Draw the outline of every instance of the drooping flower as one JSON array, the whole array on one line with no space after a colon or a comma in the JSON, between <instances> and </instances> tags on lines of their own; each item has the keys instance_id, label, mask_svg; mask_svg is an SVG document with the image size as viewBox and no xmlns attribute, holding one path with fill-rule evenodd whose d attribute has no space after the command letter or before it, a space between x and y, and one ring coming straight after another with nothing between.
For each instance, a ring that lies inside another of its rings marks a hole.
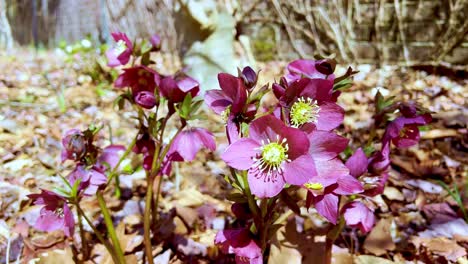
<instances>
[{"instance_id":1,"label":"drooping flower","mask_svg":"<svg viewBox=\"0 0 468 264\"><path fill-rule=\"evenodd\" d=\"M28 197L33 200L35 205L43 205L43 207L40 211L40 215L35 224L34 227L39 230L48 232L58 230L63 230L66 236L70 237L73 236L75 223L74 220L73 215L69 207L65 198L53 192L45 190L41 190L41 194L29 194Z\"/></svg>"},{"instance_id":2,"label":"drooping flower","mask_svg":"<svg viewBox=\"0 0 468 264\"><path fill-rule=\"evenodd\" d=\"M267 115L255 120L250 124L249 131L249 138L242 138L230 145L222 155L222 159L230 166L239 170L248 170L248 180L252 193L259 197L272 197L278 194L282 190L285 183L296 185L302 185L317 174L312 157L308 154L309 142L305 133L295 128L287 127L282 121L271 115Z\"/></svg>"},{"instance_id":3,"label":"drooping flower","mask_svg":"<svg viewBox=\"0 0 468 264\"><path fill-rule=\"evenodd\" d=\"M105 174L94 168L87 168L82 164L78 164L74 170L69 174L68 178L71 185L73 186L77 180L80 180L78 188L78 191L83 193L83 195L90 196L96 194L97 190L107 182L107 178Z\"/></svg>"},{"instance_id":4,"label":"drooping flower","mask_svg":"<svg viewBox=\"0 0 468 264\"><path fill-rule=\"evenodd\" d=\"M106 51L106 56L108 60L108 67L114 67L127 64L133 51L133 47L132 43L129 39L125 33L117 32L111 34L115 41L116 41L116 45Z\"/></svg>"},{"instance_id":5,"label":"drooping flower","mask_svg":"<svg viewBox=\"0 0 468 264\"><path fill-rule=\"evenodd\" d=\"M230 230L223 230L218 232L215 238L215 244L221 247L221 251L226 254L235 254L237 264L262 264L263 262L261 249L260 248L248 229L232 229Z\"/></svg>"},{"instance_id":6,"label":"drooping flower","mask_svg":"<svg viewBox=\"0 0 468 264\"><path fill-rule=\"evenodd\" d=\"M339 136L332 132L316 130L307 135L310 143L309 152L313 159L318 174L307 181L303 186L308 190L307 205L313 204L319 214L326 218L330 222L335 224L338 216L339 195L349 195L363 192L362 184L351 175L349 169L336 157L347 147L348 141L346 138Z\"/></svg>"},{"instance_id":7,"label":"drooping flower","mask_svg":"<svg viewBox=\"0 0 468 264\"><path fill-rule=\"evenodd\" d=\"M212 151L216 150L216 145L213 134L209 131L203 128L190 128L180 132L174 140L168 153L172 153L176 152L186 161L190 161L194 160L196 155L200 149L204 146Z\"/></svg>"},{"instance_id":8,"label":"drooping flower","mask_svg":"<svg viewBox=\"0 0 468 264\"><path fill-rule=\"evenodd\" d=\"M404 148L412 146L417 144L419 140L420 136L418 126L426 125L431 122L432 118L430 114L424 114L420 115L416 115L411 117L402 116L397 118L388 124L384 135L382 140L384 144L391 141L396 147L400 148Z\"/></svg>"},{"instance_id":9,"label":"drooping flower","mask_svg":"<svg viewBox=\"0 0 468 264\"><path fill-rule=\"evenodd\" d=\"M390 164L390 148L389 144L383 144L382 150L373 152L370 158L367 158L364 152L361 148L357 149L353 155L346 161L345 165L349 170L351 175L361 181L365 190L363 194L369 196L374 196L382 193L386 182L389 176L388 171Z\"/></svg>"},{"instance_id":10,"label":"drooping flower","mask_svg":"<svg viewBox=\"0 0 468 264\"><path fill-rule=\"evenodd\" d=\"M137 154L143 154L143 168L147 171L151 170L155 149L156 148L155 141L153 140L148 132L141 132L140 133L134 147L132 151ZM147 127L141 130L146 131Z\"/></svg>"},{"instance_id":11,"label":"drooping flower","mask_svg":"<svg viewBox=\"0 0 468 264\"><path fill-rule=\"evenodd\" d=\"M226 73L220 73L218 76L218 80L221 90L208 90L205 96L205 100L208 106L216 113L224 117L227 124L227 135L230 142L234 142L239 138L240 124L243 122L250 121L255 114L256 108L247 106L247 89L242 78L236 77Z\"/></svg>"},{"instance_id":12,"label":"drooping flower","mask_svg":"<svg viewBox=\"0 0 468 264\"><path fill-rule=\"evenodd\" d=\"M275 95L279 100L279 102L284 112L284 117L292 126L301 128L306 131L310 131L316 129L329 131L339 126L342 122L344 118L344 109L335 103L335 99L333 96L333 81L326 79L313 79L303 78L290 83L289 85L284 82L281 84L273 84L273 90Z\"/></svg>"},{"instance_id":13,"label":"drooping flower","mask_svg":"<svg viewBox=\"0 0 468 264\"><path fill-rule=\"evenodd\" d=\"M84 135L80 130L76 129L72 129L67 131L62 139L62 143L63 149L61 155L62 162L66 160L71 160L78 161L85 156L87 148L87 140Z\"/></svg>"},{"instance_id":14,"label":"drooping flower","mask_svg":"<svg viewBox=\"0 0 468 264\"><path fill-rule=\"evenodd\" d=\"M302 78L319 79L327 79L333 81L335 77L333 73L336 65L328 60L318 60L316 61L312 60L300 59L292 62L288 64L287 69L287 73L285 77L288 83L291 83Z\"/></svg>"},{"instance_id":15,"label":"drooping flower","mask_svg":"<svg viewBox=\"0 0 468 264\"><path fill-rule=\"evenodd\" d=\"M361 232L366 233L371 230L375 223L375 219L374 212L361 202L357 201L353 201L345 205L342 210L343 214L345 220L347 225L351 227L355 227L360 228Z\"/></svg>"},{"instance_id":16,"label":"drooping flower","mask_svg":"<svg viewBox=\"0 0 468 264\"><path fill-rule=\"evenodd\" d=\"M165 77L161 80L160 89L161 95L165 98L172 103L178 103L183 101L187 94L191 94L192 98L198 94L199 90L199 83L194 79L187 75L183 73L178 73L173 76L169 76Z\"/></svg>"},{"instance_id":17,"label":"drooping flower","mask_svg":"<svg viewBox=\"0 0 468 264\"><path fill-rule=\"evenodd\" d=\"M98 158L96 164L92 167L95 169L103 173L104 173L110 169L113 169L117 164L119 160L121 155L125 151L125 147L121 145L110 145L103 149Z\"/></svg>"}]
</instances>

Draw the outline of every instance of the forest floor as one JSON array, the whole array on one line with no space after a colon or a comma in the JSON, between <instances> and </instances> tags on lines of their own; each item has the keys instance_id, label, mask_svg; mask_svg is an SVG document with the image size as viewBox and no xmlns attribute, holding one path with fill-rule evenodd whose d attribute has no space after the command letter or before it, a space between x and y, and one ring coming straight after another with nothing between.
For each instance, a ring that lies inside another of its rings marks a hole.
<instances>
[{"instance_id":1,"label":"forest floor","mask_svg":"<svg viewBox=\"0 0 468 264\"><path fill-rule=\"evenodd\" d=\"M343 131L352 138L351 145L356 146L365 141L364 135L372 119L373 97L377 88L385 95L393 95L402 100L415 100L433 112L434 121L427 131L422 132L420 144L405 150L393 150L391 176L383 194L373 198L377 216L377 224L369 234L363 235L354 229L345 229L333 248L335 263L462 263L467 263L468 233L468 218L463 216L463 210L442 185L459 189L465 208L468 208L468 129L468 111L466 103L468 96L468 79L453 79L412 69L390 66L379 68L369 65L358 65L354 85L340 97L339 104L345 106L346 112ZM6 244L10 243L10 260L19 259L24 262L36 258L42 263L72 263L71 250L64 245L68 242L61 232L42 233L31 228L41 208L31 205L26 195L63 184L58 175L66 176L72 170L72 163L60 163L61 139L64 132L73 128L85 129L91 123L105 125L98 140L102 146L111 143L127 145L136 133L130 109L118 111L113 102L119 93L109 84L94 85L83 71L83 64L68 61L66 56L53 51L36 53L28 50L18 50L0 57L0 194L0 263L6 263ZM219 159L220 151L225 148L223 128L218 118L207 112L208 119L201 123L216 133L219 148L215 153L201 152L193 163L177 165L171 178L163 181L160 208L163 217L159 229L160 243L155 249L156 263L211 263L219 259L219 252L214 244L215 231L223 228L227 222L232 221L231 204L225 197L229 191L223 179L226 168ZM113 214L119 238L132 262L143 257L142 209L146 185L142 169L129 171L120 176L122 195L118 200L111 191L105 195ZM323 222L312 209L301 216L290 216L286 228L279 230L276 243L272 246L270 263L307 263L316 263L322 249L319 229ZM286 62L271 62L258 65L262 71L259 83L271 82L282 74ZM86 226L95 263L111 263L111 258ZM100 229L105 229L96 200L88 199L83 207ZM139 158L132 156L127 163L132 165Z\"/></svg>"}]
</instances>

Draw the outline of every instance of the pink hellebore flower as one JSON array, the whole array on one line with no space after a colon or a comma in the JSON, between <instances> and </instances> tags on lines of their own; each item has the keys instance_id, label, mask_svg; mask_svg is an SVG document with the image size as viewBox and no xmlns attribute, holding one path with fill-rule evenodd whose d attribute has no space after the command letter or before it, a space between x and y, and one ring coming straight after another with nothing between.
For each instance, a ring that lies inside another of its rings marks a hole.
<instances>
[{"instance_id":1,"label":"pink hellebore flower","mask_svg":"<svg viewBox=\"0 0 468 264\"><path fill-rule=\"evenodd\" d=\"M357 149L353 155L346 161L345 165L349 169L350 173L353 177L358 178L364 183L365 195L374 196L382 193L384 189L385 184L389 176L388 172L388 168L390 165L389 151L390 147L389 144L384 144L381 151L374 152L370 158L367 158L364 152L361 148Z\"/></svg>"},{"instance_id":2,"label":"pink hellebore flower","mask_svg":"<svg viewBox=\"0 0 468 264\"><path fill-rule=\"evenodd\" d=\"M275 95L279 100L281 106L284 110L285 118L292 126L301 128L302 130L309 131L316 129L329 131L339 126L342 122L344 118L344 109L337 105L333 96L333 80L319 79L310 79L304 78L294 81L288 85L283 82L283 85L279 84L273 84L273 91Z\"/></svg>"},{"instance_id":3,"label":"pink hellebore flower","mask_svg":"<svg viewBox=\"0 0 468 264\"><path fill-rule=\"evenodd\" d=\"M125 147L120 145L110 145L103 150L97 161L95 165L89 168L82 164L78 164L74 170L69 174L69 180L72 187L79 178L80 181L78 190L84 192L81 192L85 195L89 196L94 195L99 188L103 185L107 183L107 177L105 173L107 170L112 169L116 166L120 157L119 152L125 151Z\"/></svg>"},{"instance_id":4,"label":"pink hellebore flower","mask_svg":"<svg viewBox=\"0 0 468 264\"><path fill-rule=\"evenodd\" d=\"M412 146L417 144L420 138L418 126L426 125L432 121L432 118L430 114L424 114L422 115L417 115L410 117L403 116L399 117L394 120L388 125L382 140L384 144L391 141L396 147L400 148L404 148Z\"/></svg>"},{"instance_id":5,"label":"pink hellebore flower","mask_svg":"<svg viewBox=\"0 0 468 264\"><path fill-rule=\"evenodd\" d=\"M226 73L220 73L218 76L218 80L221 90L208 90L205 96L205 100L208 106L217 114L222 116L227 124L227 136L230 142L234 142L239 138L240 124L243 122L252 120L256 110L254 105L247 105L247 87L246 87L243 79Z\"/></svg>"},{"instance_id":6,"label":"pink hellebore flower","mask_svg":"<svg viewBox=\"0 0 468 264\"><path fill-rule=\"evenodd\" d=\"M177 75L164 77L161 81L160 88L160 92L162 96L172 103L178 103L183 101L187 94L191 94L192 98L198 94L199 90L199 83L194 79L182 73L178 73Z\"/></svg>"},{"instance_id":7,"label":"pink hellebore flower","mask_svg":"<svg viewBox=\"0 0 468 264\"><path fill-rule=\"evenodd\" d=\"M106 51L106 55L108 60L108 67L114 67L127 64L129 62L133 49L132 43L129 39L125 33L117 32L111 34L116 42L115 46Z\"/></svg>"},{"instance_id":8,"label":"pink hellebore flower","mask_svg":"<svg viewBox=\"0 0 468 264\"><path fill-rule=\"evenodd\" d=\"M156 98L154 94L156 87L160 85L160 81L161 77L156 71L148 67L141 65L130 68L124 69L123 73L119 75L119 76L114 83L115 88L121 88L130 87L132 91L132 94L136 103L145 108L149 109L153 108L156 104Z\"/></svg>"},{"instance_id":9,"label":"pink hellebore flower","mask_svg":"<svg viewBox=\"0 0 468 264\"><path fill-rule=\"evenodd\" d=\"M62 139L62 143L63 149L61 155L62 162L66 160L70 160L79 161L86 154L87 146L87 141L83 134L80 130L76 129L72 129L67 131Z\"/></svg>"},{"instance_id":10,"label":"pink hellebore flower","mask_svg":"<svg viewBox=\"0 0 468 264\"><path fill-rule=\"evenodd\" d=\"M296 185L302 185L307 182L316 175L316 169L312 157L308 154L309 142L305 133L295 128L287 127L282 121L271 115L258 118L251 123L249 129L249 138L242 138L230 145L222 155L222 159L231 167L240 170L248 170L248 180L252 193L261 198L276 196L283 188L285 183Z\"/></svg>"},{"instance_id":11,"label":"pink hellebore flower","mask_svg":"<svg viewBox=\"0 0 468 264\"><path fill-rule=\"evenodd\" d=\"M375 223L375 219L374 212L372 211L365 205L361 202L357 201L353 201L345 205L342 210L345 221L348 226L360 228L361 232L366 233L371 230Z\"/></svg>"},{"instance_id":12,"label":"pink hellebore flower","mask_svg":"<svg viewBox=\"0 0 468 264\"><path fill-rule=\"evenodd\" d=\"M233 229L229 230L223 230L218 232L215 238L215 244L220 246L223 253L228 254L235 254L237 264L262 264L263 262L261 249L252 237L250 231L247 229Z\"/></svg>"},{"instance_id":13,"label":"pink hellebore flower","mask_svg":"<svg viewBox=\"0 0 468 264\"><path fill-rule=\"evenodd\" d=\"M106 184L107 180L106 175L97 170L92 168L88 169L83 165L79 164L69 175L69 179L70 185L74 185L77 180L81 180L80 181L78 188L79 191L83 191L83 195L90 196L96 193L100 186Z\"/></svg>"},{"instance_id":14,"label":"pink hellebore flower","mask_svg":"<svg viewBox=\"0 0 468 264\"><path fill-rule=\"evenodd\" d=\"M65 198L53 192L45 190L41 190L41 194L29 194L28 197L32 199L35 205L41 205L45 206L40 210L40 215L35 224L34 227L39 230L48 232L58 230L63 230L66 236L70 237L73 236L75 223L74 220L73 215L67 203Z\"/></svg>"},{"instance_id":15,"label":"pink hellebore flower","mask_svg":"<svg viewBox=\"0 0 468 264\"><path fill-rule=\"evenodd\" d=\"M216 145L213 134L207 130L203 128L189 128L179 133L174 140L168 153L177 153L186 161L190 161L194 160L196 155L200 149L204 146L212 151L216 150Z\"/></svg>"},{"instance_id":16,"label":"pink hellebore flower","mask_svg":"<svg viewBox=\"0 0 468 264\"><path fill-rule=\"evenodd\" d=\"M318 213L335 225L338 217L339 195L346 195L360 193L364 191L361 183L351 175L348 169L337 157L346 147L349 141L346 138L339 136L332 132L315 130L307 136L310 143L309 152L314 161L317 172L316 176L311 178L304 186L308 191L307 202L308 206L313 203Z\"/></svg>"}]
</instances>

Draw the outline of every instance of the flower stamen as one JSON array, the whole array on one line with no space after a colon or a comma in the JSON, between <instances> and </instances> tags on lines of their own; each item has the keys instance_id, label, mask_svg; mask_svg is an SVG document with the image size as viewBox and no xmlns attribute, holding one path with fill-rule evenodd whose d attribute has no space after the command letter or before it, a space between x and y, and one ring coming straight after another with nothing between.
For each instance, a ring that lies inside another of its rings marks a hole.
<instances>
[{"instance_id":1,"label":"flower stamen","mask_svg":"<svg viewBox=\"0 0 468 264\"><path fill-rule=\"evenodd\" d=\"M290 115L291 125L294 127L298 127L309 122L316 123L318 119L319 115L320 108L318 105L316 100L312 100L311 98L307 98L301 97L292 106L290 111Z\"/></svg>"}]
</instances>

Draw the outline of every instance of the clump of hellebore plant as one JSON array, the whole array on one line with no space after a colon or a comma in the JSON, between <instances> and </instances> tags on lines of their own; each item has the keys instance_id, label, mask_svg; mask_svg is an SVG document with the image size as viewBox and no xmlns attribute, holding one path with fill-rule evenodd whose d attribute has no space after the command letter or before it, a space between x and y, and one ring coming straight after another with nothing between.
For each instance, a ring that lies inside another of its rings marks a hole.
<instances>
[{"instance_id":1,"label":"clump of hellebore plant","mask_svg":"<svg viewBox=\"0 0 468 264\"><path fill-rule=\"evenodd\" d=\"M374 207L368 198L382 193L387 179L390 162L390 147L392 143L397 147L406 147L416 144L419 138L418 126L428 124L431 120L430 115L414 103L396 103L382 97L376 98L375 123L372 127L371 136L367 145L357 149L348 159L342 159L349 150L349 140L343 136L338 135L336 130L343 124L345 109L336 103L339 95L352 85L351 77L356 73L350 67L343 76L336 77L334 60L295 60L288 65L285 76L271 86L271 90L278 100L275 106L266 109L260 105L262 97L270 90L268 85L257 87L258 73L249 67L239 70L238 76L222 73L217 76L221 90L208 90L204 100L212 110L224 118L229 145L221 157L231 169L231 175L224 177L233 188L233 194L227 198L233 200L232 211L237 220L245 226L219 231L214 240L224 254L235 254L237 263L262 263L268 261L271 240L275 232L292 213L301 215L300 206L311 207L329 223L326 244L325 260L330 263L332 245L344 227L358 228L363 234L369 232L375 223ZM305 191L307 199L298 202L292 196ZM386 129L381 140L377 138L379 128ZM370 150L380 146L380 150L364 152L363 149ZM390 118L400 112L401 117Z\"/></svg>"},{"instance_id":2,"label":"clump of hellebore plant","mask_svg":"<svg viewBox=\"0 0 468 264\"><path fill-rule=\"evenodd\" d=\"M199 118L198 110L204 101L197 98L200 89L198 82L182 71L169 75L162 75L154 69L154 63L151 59L151 52L160 52L162 43L158 35L152 36L149 41L132 42L124 33L117 32L112 34L116 44L106 52L109 67L119 67L120 73L113 85L122 92L115 102L121 111L128 105L132 106L133 116L136 121L136 131L132 141L126 146L112 145L102 149L93 144L98 129L89 129L84 131L72 130L66 133L63 139L62 160L74 160L76 167L65 180L71 191L61 189L58 193L47 191L29 196L39 205L44 205L35 228L45 231L64 229L66 235L73 237L74 223L70 207L76 207L80 227L82 216L94 230L95 234L107 248L115 263L125 263L125 257L115 232L113 221L104 199L104 193L114 187L116 195L120 197L119 176L119 166L130 153L141 154L141 165L146 174L147 187L143 220L144 232L144 244L147 263L153 263L153 252L152 243L156 238L153 230L159 219L158 208L159 194L163 176L170 176L173 162L193 161L200 148L215 150L216 146L213 134L204 128L193 126L191 121ZM96 196L102 211L111 244L105 235L98 231L84 213L79 204L81 199L90 196ZM84 231L80 228L83 245L83 252L87 251L86 240L83 235ZM79 261L88 259L89 251Z\"/></svg>"}]
</instances>

